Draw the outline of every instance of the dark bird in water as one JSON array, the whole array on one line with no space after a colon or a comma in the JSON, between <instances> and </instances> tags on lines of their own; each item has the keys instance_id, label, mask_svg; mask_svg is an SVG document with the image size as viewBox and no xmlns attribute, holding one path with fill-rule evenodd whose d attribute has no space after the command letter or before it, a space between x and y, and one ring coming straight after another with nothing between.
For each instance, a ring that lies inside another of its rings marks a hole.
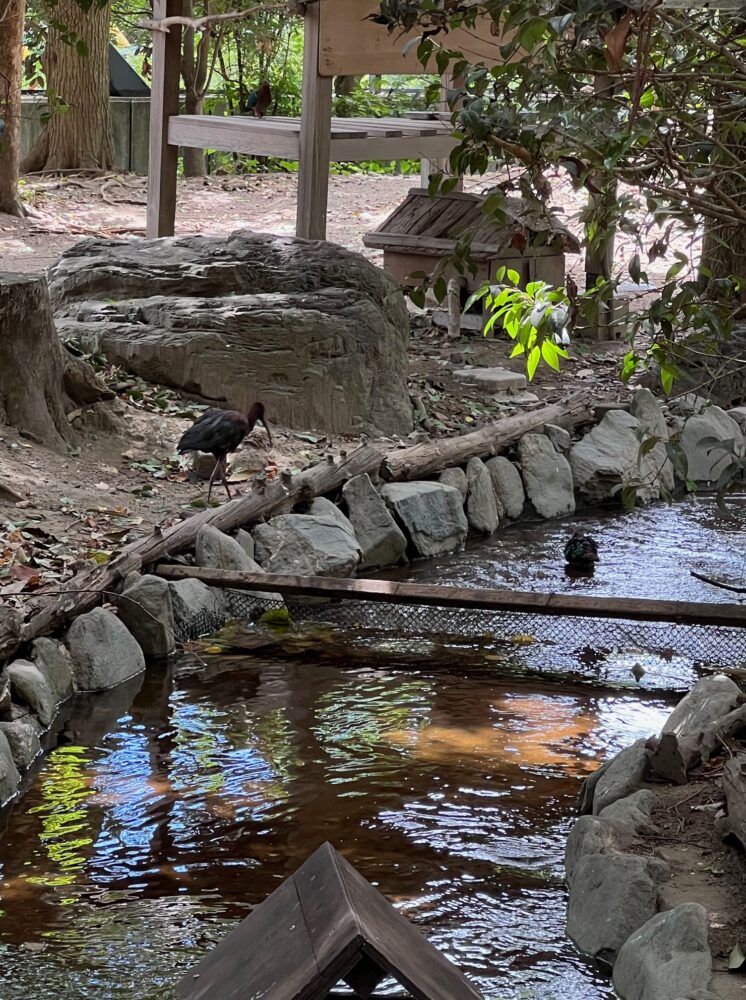
<instances>
[{"instance_id":1,"label":"dark bird in water","mask_svg":"<svg viewBox=\"0 0 746 1000\"><path fill-rule=\"evenodd\" d=\"M207 502L209 503L213 483L218 476L225 487L229 500L231 496L226 477L227 467L227 455L235 451L259 421L267 432L269 444L272 444L271 432L266 421L263 403L253 403L247 415L234 411L211 409L202 414L180 439L177 449L179 454L197 451L212 454L217 461L209 481Z\"/></svg>"},{"instance_id":2,"label":"dark bird in water","mask_svg":"<svg viewBox=\"0 0 746 1000\"><path fill-rule=\"evenodd\" d=\"M253 90L249 94L246 102L245 111L259 118L264 117L272 102L272 94L269 81L264 79L257 90Z\"/></svg>"},{"instance_id":3,"label":"dark bird in water","mask_svg":"<svg viewBox=\"0 0 746 1000\"><path fill-rule=\"evenodd\" d=\"M564 547L564 554L567 565L575 569L591 569L598 560L598 547L595 540L576 529Z\"/></svg>"}]
</instances>

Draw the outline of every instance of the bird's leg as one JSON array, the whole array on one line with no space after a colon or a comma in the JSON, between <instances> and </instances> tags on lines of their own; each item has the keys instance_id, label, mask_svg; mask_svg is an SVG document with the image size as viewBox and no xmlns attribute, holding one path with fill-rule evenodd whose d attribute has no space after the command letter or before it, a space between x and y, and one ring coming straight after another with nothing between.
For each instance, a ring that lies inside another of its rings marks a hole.
<instances>
[{"instance_id":1,"label":"bird's leg","mask_svg":"<svg viewBox=\"0 0 746 1000\"><path fill-rule=\"evenodd\" d=\"M226 490L227 495L229 500L232 499L228 484L227 477L227 456L223 456L220 461L221 467L221 476L222 482Z\"/></svg>"},{"instance_id":2,"label":"bird's leg","mask_svg":"<svg viewBox=\"0 0 746 1000\"><path fill-rule=\"evenodd\" d=\"M209 480L208 487L207 503L209 507L209 505L213 483L220 468L222 459L218 458L212 472Z\"/></svg>"},{"instance_id":3,"label":"bird's leg","mask_svg":"<svg viewBox=\"0 0 746 1000\"><path fill-rule=\"evenodd\" d=\"M270 446L272 446L272 439L270 429L266 421L263 417L261 421L265 428Z\"/></svg>"}]
</instances>

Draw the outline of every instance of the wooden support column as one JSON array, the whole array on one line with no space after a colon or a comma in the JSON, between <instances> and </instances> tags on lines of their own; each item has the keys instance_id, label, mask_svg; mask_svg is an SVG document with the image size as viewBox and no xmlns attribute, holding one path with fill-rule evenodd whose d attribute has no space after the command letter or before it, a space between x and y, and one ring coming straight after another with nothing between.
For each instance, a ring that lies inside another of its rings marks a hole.
<instances>
[{"instance_id":1,"label":"wooden support column","mask_svg":"<svg viewBox=\"0 0 746 1000\"><path fill-rule=\"evenodd\" d=\"M305 7L302 100L299 143L300 147L297 206L296 235L302 238L321 240L326 239L329 170L331 140L332 76L322 77L319 72L320 18L320 3L310 3Z\"/></svg>"},{"instance_id":2,"label":"wooden support column","mask_svg":"<svg viewBox=\"0 0 746 1000\"><path fill-rule=\"evenodd\" d=\"M146 234L149 238L174 235L176 201L178 147L168 144L168 117L179 114L179 96L181 41L181 27L174 25L166 32L155 30L153 34L152 79L150 114L147 210ZM153 20L182 15L182 0L153 0Z\"/></svg>"}]
</instances>

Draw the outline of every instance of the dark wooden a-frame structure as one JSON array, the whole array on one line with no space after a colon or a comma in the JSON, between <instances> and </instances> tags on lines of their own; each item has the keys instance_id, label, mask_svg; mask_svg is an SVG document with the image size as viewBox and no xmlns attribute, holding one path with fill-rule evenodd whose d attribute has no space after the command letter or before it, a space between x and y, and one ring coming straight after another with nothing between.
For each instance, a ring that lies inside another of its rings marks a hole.
<instances>
[{"instance_id":1,"label":"dark wooden a-frame structure","mask_svg":"<svg viewBox=\"0 0 746 1000\"><path fill-rule=\"evenodd\" d=\"M389 975L402 985L413 1000L479 1000L482 996L453 963L446 958L327 842L315 851L307 861L244 920L177 985L176 996L182 1000L320 1000L333 996L334 987L343 980L360 1000L376 997L377 986Z\"/></svg>"}]
</instances>

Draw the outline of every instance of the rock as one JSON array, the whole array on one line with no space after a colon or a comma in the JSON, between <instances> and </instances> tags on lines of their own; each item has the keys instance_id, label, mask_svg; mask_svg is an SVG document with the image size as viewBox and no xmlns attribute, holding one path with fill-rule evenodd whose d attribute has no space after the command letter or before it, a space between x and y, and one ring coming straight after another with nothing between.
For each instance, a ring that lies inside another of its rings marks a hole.
<instances>
[{"instance_id":1,"label":"rock","mask_svg":"<svg viewBox=\"0 0 746 1000\"><path fill-rule=\"evenodd\" d=\"M8 802L16 793L18 784L20 780L20 776L14 761L10 746L5 734L0 731L0 807Z\"/></svg>"},{"instance_id":2,"label":"rock","mask_svg":"<svg viewBox=\"0 0 746 1000\"><path fill-rule=\"evenodd\" d=\"M526 376L500 367L493 368L466 368L454 371L453 376L491 392L503 392L524 389L527 385Z\"/></svg>"},{"instance_id":3,"label":"rock","mask_svg":"<svg viewBox=\"0 0 746 1000\"><path fill-rule=\"evenodd\" d=\"M490 474L481 459L476 457L469 460L467 464L466 472L469 489L466 505L467 522L475 531L490 534L496 530L498 525L498 516L495 495Z\"/></svg>"},{"instance_id":4,"label":"rock","mask_svg":"<svg viewBox=\"0 0 746 1000\"><path fill-rule=\"evenodd\" d=\"M746 434L746 406L741 406L732 408L727 411L727 415L737 423L744 434Z\"/></svg>"},{"instance_id":5,"label":"rock","mask_svg":"<svg viewBox=\"0 0 746 1000\"><path fill-rule=\"evenodd\" d=\"M615 989L623 1000L675 1000L680 997L690 997L695 990L706 990L711 977L712 962L708 939L708 913L700 903L688 902L667 911L654 915L643 925L635 929L620 950L613 971L613 981Z\"/></svg>"},{"instance_id":6,"label":"rock","mask_svg":"<svg viewBox=\"0 0 746 1000\"><path fill-rule=\"evenodd\" d=\"M255 559L255 548L253 536L247 531L243 529L238 529L235 536L235 539L247 555L253 560Z\"/></svg>"},{"instance_id":7,"label":"rock","mask_svg":"<svg viewBox=\"0 0 746 1000\"><path fill-rule=\"evenodd\" d=\"M309 514L316 517L332 519L345 531L355 539L355 530L349 518L333 503L325 497L317 497L312 502L309 509Z\"/></svg>"},{"instance_id":8,"label":"rock","mask_svg":"<svg viewBox=\"0 0 746 1000\"><path fill-rule=\"evenodd\" d=\"M722 749L722 741L742 737L746 732L746 704L742 704L736 709L711 723L707 724L698 732L702 735L687 734L687 738L696 744L700 757L705 760L709 759L715 751Z\"/></svg>"},{"instance_id":9,"label":"rock","mask_svg":"<svg viewBox=\"0 0 746 1000\"><path fill-rule=\"evenodd\" d=\"M652 435L663 441L669 441L669 432L660 402L648 388L642 386L633 394L630 405L630 412L638 421L646 435Z\"/></svg>"},{"instance_id":10,"label":"rock","mask_svg":"<svg viewBox=\"0 0 746 1000\"><path fill-rule=\"evenodd\" d=\"M137 571L133 571L128 573L122 582L122 590L124 590L135 584L143 575Z\"/></svg>"},{"instance_id":11,"label":"rock","mask_svg":"<svg viewBox=\"0 0 746 1000\"><path fill-rule=\"evenodd\" d=\"M527 434L519 441L518 448L526 494L539 515L546 518L557 517L575 511L575 502L571 467L566 458L558 453L548 438L542 434Z\"/></svg>"},{"instance_id":12,"label":"rock","mask_svg":"<svg viewBox=\"0 0 746 1000\"><path fill-rule=\"evenodd\" d=\"M653 792L647 789L641 789L632 794L617 800L600 811L598 818L613 823L618 831L624 830L633 835L643 835L656 833L657 829L650 819L651 812L655 799Z\"/></svg>"},{"instance_id":13,"label":"rock","mask_svg":"<svg viewBox=\"0 0 746 1000\"><path fill-rule=\"evenodd\" d=\"M36 728L29 722L19 720L12 722L0 722L0 733L5 735L16 767L19 771L26 770L41 752L41 746Z\"/></svg>"},{"instance_id":14,"label":"rock","mask_svg":"<svg viewBox=\"0 0 746 1000\"><path fill-rule=\"evenodd\" d=\"M141 649L134 637L114 614L102 608L95 609L75 619L67 632L66 643L72 657L75 680L78 688L83 691L105 690L133 677L145 670L145 660Z\"/></svg>"},{"instance_id":15,"label":"rock","mask_svg":"<svg viewBox=\"0 0 746 1000\"><path fill-rule=\"evenodd\" d=\"M718 406L710 406L700 414L688 417L681 434L680 444L687 457L688 469L688 478L697 482L705 482L716 481L732 457L727 451L718 450L710 451L714 446L710 443L700 444L705 438L714 438L721 443L733 438L742 456L744 445L744 434L737 422Z\"/></svg>"},{"instance_id":16,"label":"rock","mask_svg":"<svg viewBox=\"0 0 746 1000\"><path fill-rule=\"evenodd\" d=\"M573 882L575 871L581 859L589 855L624 851L633 842L634 836L632 831L601 817L584 815L574 823L567 837L565 852L565 871L568 884Z\"/></svg>"},{"instance_id":17,"label":"rock","mask_svg":"<svg viewBox=\"0 0 746 1000\"><path fill-rule=\"evenodd\" d=\"M73 665L68 651L63 644L43 636L32 643L32 659L34 663L44 676L57 703L62 703L74 694Z\"/></svg>"},{"instance_id":18,"label":"rock","mask_svg":"<svg viewBox=\"0 0 746 1000\"><path fill-rule=\"evenodd\" d=\"M414 425L407 387L409 324L406 302L396 281L361 256L332 243L275 236L243 230L226 237L193 235L159 240L85 240L64 253L51 270L50 278L58 331L86 351L102 352L110 362L151 381L182 389L244 413L257 398L264 402L271 420L298 429L317 428L327 433L408 434Z\"/></svg>"},{"instance_id":19,"label":"rock","mask_svg":"<svg viewBox=\"0 0 746 1000\"><path fill-rule=\"evenodd\" d=\"M639 461L642 429L638 419L625 411L613 410L607 413L600 423L571 448L570 461L576 487L584 497L593 502L605 500L612 496L614 488L633 480L640 480L642 484L637 491L637 497L644 503L660 497L662 488L670 492L674 487L673 470L662 443L658 443Z\"/></svg>"},{"instance_id":20,"label":"rock","mask_svg":"<svg viewBox=\"0 0 746 1000\"><path fill-rule=\"evenodd\" d=\"M458 467L446 468L441 472L438 478L439 483L458 489L462 497L463 501L466 501L469 487L467 476L465 471Z\"/></svg>"},{"instance_id":21,"label":"rock","mask_svg":"<svg viewBox=\"0 0 746 1000\"><path fill-rule=\"evenodd\" d=\"M404 534L396 524L384 501L366 473L350 479L343 487L342 491L355 536L362 552L360 568L382 567L396 564L405 556L407 542Z\"/></svg>"},{"instance_id":22,"label":"rock","mask_svg":"<svg viewBox=\"0 0 746 1000\"><path fill-rule=\"evenodd\" d=\"M721 836L731 836L737 839L740 843L742 850L746 850L746 758L741 755L735 755L724 763L722 783L725 796L727 815L716 820L716 826Z\"/></svg>"},{"instance_id":23,"label":"rock","mask_svg":"<svg viewBox=\"0 0 746 1000\"><path fill-rule=\"evenodd\" d=\"M685 735L697 738L743 702L744 696L739 687L732 679L722 674L700 679L681 700L666 721L662 729L662 733L673 733L681 737Z\"/></svg>"},{"instance_id":24,"label":"rock","mask_svg":"<svg viewBox=\"0 0 746 1000\"><path fill-rule=\"evenodd\" d=\"M440 483L424 482L388 483L382 490L382 496L406 530L417 553L422 556L438 555L454 551L462 546L467 536L468 526L460 492L455 488Z\"/></svg>"},{"instance_id":25,"label":"rock","mask_svg":"<svg viewBox=\"0 0 746 1000\"><path fill-rule=\"evenodd\" d=\"M684 417L688 417L694 414L700 414L710 406L710 401L706 398L693 393L687 393L682 396L676 397L667 403L670 412Z\"/></svg>"},{"instance_id":26,"label":"rock","mask_svg":"<svg viewBox=\"0 0 746 1000\"><path fill-rule=\"evenodd\" d=\"M174 620L177 626L185 626L199 619L201 615L212 616L219 620L224 619L227 614L227 608L222 591L216 588L210 588L201 581L194 579L187 579L169 583Z\"/></svg>"},{"instance_id":27,"label":"rock","mask_svg":"<svg viewBox=\"0 0 746 1000\"><path fill-rule=\"evenodd\" d=\"M584 778L582 782L578 802L578 814L583 815L593 813L593 803L596 787L601 778L608 770L614 758L611 758Z\"/></svg>"},{"instance_id":28,"label":"rock","mask_svg":"<svg viewBox=\"0 0 746 1000\"><path fill-rule=\"evenodd\" d=\"M336 514L328 512L316 515L292 514L278 515L265 524L259 524L254 530L256 556L260 564L267 572L293 575L346 577L353 574L361 558L361 550L354 535L341 521L342 515L335 507Z\"/></svg>"},{"instance_id":29,"label":"rock","mask_svg":"<svg viewBox=\"0 0 746 1000\"><path fill-rule=\"evenodd\" d=\"M608 806L620 799L630 795L639 790L645 781L647 762L646 740L642 738L620 752L611 760L596 784L593 799L593 814L598 815Z\"/></svg>"},{"instance_id":30,"label":"rock","mask_svg":"<svg viewBox=\"0 0 746 1000\"><path fill-rule=\"evenodd\" d=\"M13 699L29 706L44 727L48 727L56 717L59 701L42 671L32 662L19 659L11 663L7 668Z\"/></svg>"},{"instance_id":31,"label":"rock","mask_svg":"<svg viewBox=\"0 0 746 1000\"><path fill-rule=\"evenodd\" d=\"M264 573L265 571L261 565L246 553L245 549L237 540L206 523L199 529L195 542L195 557L197 566L222 570L255 573ZM283 602L282 596L275 592L241 591L251 597L263 600ZM272 570L273 573L281 570ZM256 549L256 537L254 543Z\"/></svg>"},{"instance_id":32,"label":"rock","mask_svg":"<svg viewBox=\"0 0 746 1000\"><path fill-rule=\"evenodd\" d=\"M152 575L145 575L123 592L118 603L118 614L120 619L135 638L146 656L161 657L169 655L175 648L174 617L169 586L165 580Z\"/></svg>"},{"instance_id":33,"label":"rock","mask_svg":"<svg viewBox=\"0 0 746 1000\"><path fill-rule=\"evenodd\" d=\"M616 954L630 935L644 925L656 912L657 898L657 880L663 877L666 866L660 860L630 854L610 853L603 854L595 853L582 857L575 868L569 894L567 916L567 933L583 952L607 959Z\"/></svg>"},{"instance_id":34,"label":"rock","mask_svg":"<svg viewBox=\"0 0 746 1000\"><path fill-rule=\"evenodd\" d=\"M556 450L562 453L568 452L572 444L572 440L569 432L564 428L558 425L550 424L546 424L543 431L552 443Z\"/></svg>"},{"instance_id":35,"label":"rock","mask_svg":"<svg viewBox=\"0 0 746 1000\"><path fill-rule=\"evenodd\" d=\"M5 670L0 671L0 719L4 719L8 717L11 707L11 698L10 681Z\"/></svg>"},{"instance_id":36,"label":"rock","mask_svg":"<svg viewBox=\"0 0 746 1000\"><path fill-rule=\"evenodd\" d=\"M503 456L497 456L487 460L485 465L490 475L495 495L499 518L507 517L514 520L521 516L525 501L525 494L520 473L513 463Z\"/></svg>"}]
</instances>

